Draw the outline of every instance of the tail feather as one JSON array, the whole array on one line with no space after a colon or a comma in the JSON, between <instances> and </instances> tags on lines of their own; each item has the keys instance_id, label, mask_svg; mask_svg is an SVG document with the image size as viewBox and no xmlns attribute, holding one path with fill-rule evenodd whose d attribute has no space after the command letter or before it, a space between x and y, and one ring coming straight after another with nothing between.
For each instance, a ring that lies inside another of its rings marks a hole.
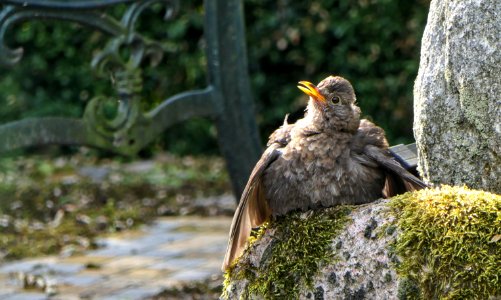
<instances>
[{"instance_id":1,"label":"tail feather","mask_svg":"<svg viewBox=\"0 0 501 300\"><path fill-rule=\"evenodd\" d=\"M246 244L248 238L251 232L252 227L250 223L249 213L248 212L249 208L247 205L239 218L233 221L236 224L232 224L232 228L235 228L234 232L230 236L230 240L228 244L228 248L226 252L222 267L223 272L229 268L232 262L242 254Z\"/></svg>"},{"instance_id":2,"label":"tail feather","mask_svg":"<svg viewBox=\"0 0 501 300\"><path fill-rule=\"evenodd\" d=\"M415 177L411 180L402 177L398 174L390 172L387 172L385 185L383 191L383 195L385 198L389 198L399 194L402 194L406 192L411 191L419 190L428 186L418 178L413 175L409 173L410 176Z\"/></svg>"},{"instance_id":3,"label":"tail feather","mask_svg":"<svg viewBox=\"0 0 501 300\"><path fill-rule=\"evenodd\" d=\"M245 248L247 240L250 235L252 228L260 225L268 219L271 214L271 212L264 194L261 177L264 171L273 161L277 159L281 152L278 149L280 144L273 144L265 151L253 170L250 176L234 215L230 230L228 245L222 267L223 272L228 269L234 260L240 256Z\"/></svg>"},{"instance_id":4,"label":"tail feather","mask_svg":"<svg viewBox=\"0 0 501 300\"><path fill-rule=\"evenodd\" d=\"M420 179L412 174L404 168L385 150L372 145L366 145L363 153L374 161L382 168L386 171L386 181L383 193L385 197L389 197L409 191L417 190L428 187L428 185Z\"/></svg>"}]
</instances>

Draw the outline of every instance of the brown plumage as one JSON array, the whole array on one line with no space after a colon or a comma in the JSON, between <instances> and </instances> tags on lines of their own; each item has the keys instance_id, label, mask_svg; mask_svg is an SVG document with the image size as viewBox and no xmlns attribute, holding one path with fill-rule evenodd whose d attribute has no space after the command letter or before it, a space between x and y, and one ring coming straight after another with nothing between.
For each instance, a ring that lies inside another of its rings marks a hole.
<instances>
[{"instance_id":1,"label":"brown plumage","mask_svg":"<svg viewBox=\"0 0 501 300\"><path fill-rule=\"evenodd\" d=\"M223 265L223 272L242 253L252 228L260 225L271 217L275 217L296 210L304 211L321 207L329 207L340 204L357 204L368 203L384 196L389 197L402 192L426 187L425 183L408 172L393 159L388 150L388 145L383 130L367 120L360 120L360 108L355 104L356 98L352 85L345 78L330 75L316 86L306 81L299 82L298 88L310 96L305 117L294 124L288 124L286 119L283 125L270 136L267 148L253 170L239 202L230 230L228 247Z\"/></svg>"}]
</instances>

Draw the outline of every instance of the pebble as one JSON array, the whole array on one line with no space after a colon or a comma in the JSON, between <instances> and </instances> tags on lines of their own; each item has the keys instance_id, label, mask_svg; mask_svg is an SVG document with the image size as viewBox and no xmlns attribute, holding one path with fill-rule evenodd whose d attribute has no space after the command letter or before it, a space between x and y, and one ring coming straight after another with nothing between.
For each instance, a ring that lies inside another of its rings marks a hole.
<instances>
[{"instance_id":1,"label":"pebble","mask_svg":"<svg viewBox=\"0 0 501 300\"><path fill-rule=\"evenodd\" d=\"M231 218L224 216L212 217L182 217L164 217L157 219L155 223L135 231L126 231L104 238L99 239L100 249L89 251L82 255L69 257L65 255L26 259L0 264L0 299L28 300L47 299L145 299L160 293L163 289L184 283L205 280L221 273L219 268L224 255Z\"/></svg>"}]
</instances>

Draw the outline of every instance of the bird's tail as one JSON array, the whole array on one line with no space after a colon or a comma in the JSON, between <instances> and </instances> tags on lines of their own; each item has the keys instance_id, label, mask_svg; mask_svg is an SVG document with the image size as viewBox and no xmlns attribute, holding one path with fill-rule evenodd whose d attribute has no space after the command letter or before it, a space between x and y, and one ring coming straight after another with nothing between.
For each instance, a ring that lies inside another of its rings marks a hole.
<instances>
[{"instance_id":1,"label":"bird's tail","mask_svg":"<svg viewBox=\"0 0 501 300\"><path fill-rule=\"evenodd\" d=\"M227 270L236 258L242 254L251 231L251 227L250 222L248 211L248 205L241 210L236 212L234 216L231 227L230 232L229 240L225 256L222 267L223 272Z\"/></svg>"},{"instance_id":2,"label":"bird's tail","mask_svg":"<svg viewBox=\"0 0 501 300\"><path fill-rule=\"evenodd\" d=\"M260 225L268 219L271 214L267 199L266 200L261 177L264 171L272 162L278 158L281 152L277 150L281 145L278 143L274 143L267 148L254 168L243 192L238 206L234 215L230 230L228 246L222 267L223 272L227 270L235 259L243 253L247 240L250 235L252 228Z\"/></svg>"},{"instance_id":3,"label":"bird's tail","mask_svg":"<svg viewBox=\"0 0 501 300\"><path fill-rule=\"evenodd\" d=\"M253 184L244 190L241 201L234 215L230 230L228 245L222 267L223 272L228 269L234 260L240 256L243 252L251 232L252 228L260 225L266 221L271 214L269 207L265 199L261 184L258 182Z\"/></svg>"},{"instance_id":4,"label":"bird's tail","mask_svg":"<svg viewBox=\"0 0 501 300\"><path fill-rule=\"evenodd\" d=\"M400 176L403 172L403 171L398 175L391 172L386 172L386 180L385 185L383 190L383 194L385 198L389 198L399 194L402 194L409 191L413 191L422 189L428 187L428 185L412 174L406 170L407 173L405 177Z\"/></svg>"}]
</instances>

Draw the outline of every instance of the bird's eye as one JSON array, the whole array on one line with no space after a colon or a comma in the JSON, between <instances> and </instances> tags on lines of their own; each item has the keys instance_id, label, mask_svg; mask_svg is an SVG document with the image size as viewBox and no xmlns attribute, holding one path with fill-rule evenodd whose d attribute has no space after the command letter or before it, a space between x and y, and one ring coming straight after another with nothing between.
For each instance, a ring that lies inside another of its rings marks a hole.
<instances>
[{"instance_id":1,"label":"bird's eye","mask_svg":"<svg viewBox=\"0 0 501 300\"><path fill-rule=\"evenodd\" d=\"M332 103L335 104L339 104L340 102L340 98L337 96L333 96L331 100Z\"/></svg>"}]
</instances>

